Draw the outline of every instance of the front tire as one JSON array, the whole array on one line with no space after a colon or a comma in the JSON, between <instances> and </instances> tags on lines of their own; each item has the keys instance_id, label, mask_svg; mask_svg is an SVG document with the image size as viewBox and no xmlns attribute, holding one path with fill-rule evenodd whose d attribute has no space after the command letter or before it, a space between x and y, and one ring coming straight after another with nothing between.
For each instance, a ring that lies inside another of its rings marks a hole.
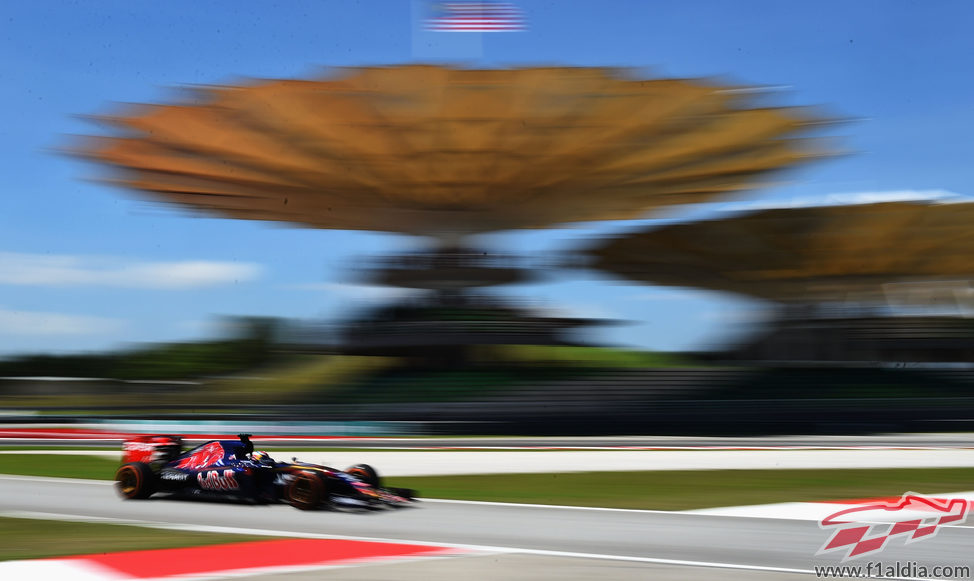
<instances>
[{"instance_id":1,"label":"front tire","mask_svg":"<svg viewBox=\"0 0 974 581\"><path fill-rule=\"evenodd\" d=\"M148 464L137 462L123 464L115 473L115 488L124 499L146 499L155 492L155 476Z\"/></svg>"},{"instance_id":2,"label":"front tire","mask_svg":"<svg viewBox=\"0 0 974 581\"><path fill-rule=\"evenodd\" d=\"M285 497L288 503L301 510L312 510L321 506L326 499L326 492L324 484L319 476L313 473L307 472L298 472L288 484L285 493Z\"/></svg>"},{"instance_id":3,"label":"front tire","mask_svg":"<svg viewBox=\"0 0 974 581\"><path fill-rule=\"evenodd\" d=\"M358 464L348 468L345 472L350 475L366 483L375 488L381 487L381 479L376 470L367 464Z\"/></svg>"}]
</instances>

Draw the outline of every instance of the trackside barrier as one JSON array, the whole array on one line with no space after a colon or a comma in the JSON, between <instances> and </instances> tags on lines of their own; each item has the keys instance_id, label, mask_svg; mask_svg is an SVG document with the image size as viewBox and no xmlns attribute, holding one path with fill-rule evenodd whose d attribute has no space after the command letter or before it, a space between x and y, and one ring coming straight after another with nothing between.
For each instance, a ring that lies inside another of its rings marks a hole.
<instances>
[{"instance_id":1,"label":"trackside barrier","mask_svg":"<svg viewBox=\"0 0 974 581\"><path fill-rule=\"evenodd\" d=\"M90 420L87 426L99 430L129 433L176 433L188 435L197 434L225 434L248 433L267 435L368 437L421 435L425 433L425 422L395 421L345 421L311 422L284 421L264 422L199 421L183 420L113 420Z\"/></svg>"}]
</instances>

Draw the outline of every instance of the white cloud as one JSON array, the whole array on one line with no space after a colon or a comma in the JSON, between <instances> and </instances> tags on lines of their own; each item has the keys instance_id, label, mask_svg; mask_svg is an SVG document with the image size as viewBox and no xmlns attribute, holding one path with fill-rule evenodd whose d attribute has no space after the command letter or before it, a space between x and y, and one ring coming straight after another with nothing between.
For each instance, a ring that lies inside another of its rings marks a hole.
<instances>
[{"instance_id":1,"label":"white cloud","mask_svg":"<svg viewBox=\"0 0 974 581\"><path fill-rule=\"evenodd\" d=\"M724 209L732 211L811 207L838 205L851 205L890 202L919 201L939 202L943 203L965 201L972 199L953 192L942 190L893 190L885 191L837 193L818 196L797 197L786 199L774 199L749 202L727 204Z\"/></svg>"},{"instance_id":2,"label":"white cloud","mask_svg":"<svg viewBox=\"0 0 974 581\"><path fill-rule=\"evenodd\" d=\"M413 289L398 287L347 283L322 282L318 283L304 283L284 286L285 289L325 292L347 298L374 301L383 301L423 295L426 291L419 289Z\"/></svg>"},{"instance_id":3,"label":"white cloud","mask_svg":"<svg viewBox=\"0 0 974 581\"><path fill-rule=\"evenodd\" d=\"M121 330L124 326L124 322L117 319L56 313L0 309L0 335L83 335L113 333Z\"/></svg>"},{"instance_id":4,"label":"white cloud","mask_svg":"<svg viewBox=\"0 0 974 581\"><path fill-rule=\"evenodd\" d=\"M179 290L211 286L255 279L259 276L261 269L257 264L212 261L132 262L112 258L65 255L55 255L0 252L0 284L39 286L102 286L132 288Z\"/></svg>"},{"instance_id":5,"label":"white cloud","mask_svg":"<svg viewBox=\"0 0 974 581\"><path fill-rule=\"evenodd\" d=\"M182 334L188 334L192 336L209 337L220 334L226 330L222 321L216 321L212 319L192 319L178 321L173 324L172 327Z\"/></svg>"}]
</instances>

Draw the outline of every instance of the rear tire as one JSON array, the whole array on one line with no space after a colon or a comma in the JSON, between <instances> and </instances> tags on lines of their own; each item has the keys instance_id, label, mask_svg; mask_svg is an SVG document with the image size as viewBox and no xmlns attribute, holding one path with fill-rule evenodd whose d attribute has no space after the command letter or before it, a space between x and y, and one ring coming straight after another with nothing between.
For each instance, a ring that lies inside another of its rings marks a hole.
<instances>
[{"instance_id":1,"label":"rear tire","mask_svg":"<svg viewBox=\"0 0 974 581\"><path fill-rule=\"evenodd\" d=\"M115 488L124 499L146 499L155 492L155 476L148 464L140 462L133 462L122 465L115 473Z\"/></svg>"},{"instance_id":2,"label":"rear tire","mask_svg":"<svg viewBox=\"0 0 974 581\"><path fill-rule=\"evenodd\" d=\"M377 488L381 487L381 479L376 470L367 464L358 464L348 468L345 472L366 483L373 487Z\"/></svg>"},{"instance_id":3,"label":"rear tire","mask_svg":"<svg viewBox=\"0 0 974 581\"><path fill-rule=\"evenodd\" d=\"M320 477L314 473L306 472L298 472L288 484L285 493L285 497L288 503L301 510L311 510L316 509L323 504L326 499L326 493L325 486Z\"/></svg>"}]
</instances>

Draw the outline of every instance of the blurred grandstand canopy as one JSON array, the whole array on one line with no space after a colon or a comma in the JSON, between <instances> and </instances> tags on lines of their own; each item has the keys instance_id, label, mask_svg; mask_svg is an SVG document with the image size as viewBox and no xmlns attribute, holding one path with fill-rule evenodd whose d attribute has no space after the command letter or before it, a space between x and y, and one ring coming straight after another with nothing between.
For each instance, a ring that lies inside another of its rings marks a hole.
<instances>
[{"instance_id":1,"label":"blurred grandstand canopy","mask_svg":"<svg viewBox=\"0 0 974 581\"><path fill-rule=\"evenodd\" d=\"M674 224L605 241L590 251L593 267L631 279L658 285L690 287L739 293L782 302L805 302L853 300L903 302L903 297L924 295L930 302L945 293L957 298L970 292L969 280L974 276L974 203L896 202L871 204L770 209L718 219Z\"/></svg>"},{"instance_id":2,"label":"blurred grandstand canopy","mask_svg":"<svg viewBox=\"0 0 974 581\"><path fill-rule=\"evenodd\" d=\"M703 201L757 186L772 172L828 153L809 133L825 121L805 109L760 106L755 92L702 80L630 78L625 71L602 68L534 68L499 70L471 70L432 66L410 66L338 69L316 80L264 80L193 90L190 100L176 104L134 106L115 115L98 118L116 131L113 135L85 138L70 151L114 168L105 180L164 202L233 218L275 221L315 228L387 231L451 239L471 233L553 225L569 222L636 218L662 206Z\"/></svg>"}]
</instances>

